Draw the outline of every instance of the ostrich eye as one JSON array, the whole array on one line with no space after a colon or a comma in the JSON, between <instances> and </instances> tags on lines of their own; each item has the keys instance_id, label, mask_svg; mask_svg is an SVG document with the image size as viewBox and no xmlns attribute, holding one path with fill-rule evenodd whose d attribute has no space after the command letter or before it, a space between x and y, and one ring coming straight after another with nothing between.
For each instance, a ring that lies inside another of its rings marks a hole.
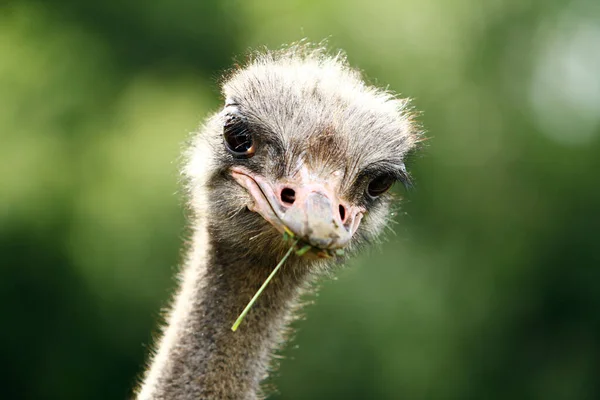
<instances>
[{"instance_id":1,"label":"ostrich eye","mask_svg":"<svg viewBox=\"0 0 600 400\"><path fill-rule=\"evenodd\" d=\"M395 180L393 176L386 174L378 176L370 182L367 188L367 193L371 198L375 198L385 193L391 187Z\"/></svg>"},{"instance_id":2,"label":"ostrich eye","mask_svg":"<svg viewBox=\"0 0 600 400\"><path fill-rule=\"evenodd\" d=\"M236 116L229 116L226 120L223 129L224 142L229 152L236 158L249 158L253 156L255 152L255 149L252 132L243 120Z\"/></svg>"}]
</instances>

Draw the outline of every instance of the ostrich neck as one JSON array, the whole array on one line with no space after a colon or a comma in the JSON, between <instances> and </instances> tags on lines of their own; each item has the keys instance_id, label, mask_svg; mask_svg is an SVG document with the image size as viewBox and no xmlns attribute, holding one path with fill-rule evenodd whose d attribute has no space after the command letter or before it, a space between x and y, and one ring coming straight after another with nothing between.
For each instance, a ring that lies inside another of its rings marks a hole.
<instances>
[{"instance_id":1,"label":"ostrich neck","mask_svg":"<svg viewBox=\"0 0 600 400\"><path fill-rule=\"evenodd\" d=\"M260 260L240 254L219 241L211 239L213 231L204 227L195 232L191 255L182 273L181 285L167 320L168 324L160 341L158 350L150 365L138 395L138 400L159 399L181 400L196 399L256 399L260 394L260 381L266 377L271 353L283 339L281 332L287 321L307 278L307 274L289 273L278 274L262 294L236 332L231 331L231 326L250 299L274 267L277 259Z\"/></svg>"}]
</instances>

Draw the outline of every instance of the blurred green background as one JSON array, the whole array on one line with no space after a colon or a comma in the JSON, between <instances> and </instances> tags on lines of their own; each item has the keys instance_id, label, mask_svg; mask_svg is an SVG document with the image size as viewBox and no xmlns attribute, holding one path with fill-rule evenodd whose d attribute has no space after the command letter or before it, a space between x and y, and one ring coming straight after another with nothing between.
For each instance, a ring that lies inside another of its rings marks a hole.
<instances>
[{"instance_id":1,"label":"blurred green background","mask_svg":"<svg viewBox=\"0 0 600 400\"><path fill-rule=\"evenodd\" d=\"M180 244L187 235L178 174L178 159L183 143L203 118L220 106L217 79L249 49L265 45L272 48L306 37L316 42L328 37L331 49L345 48L352 64L362 69L370 80L413 98L429 137L428 147L408 164L417 182L417 190L407 194L395 230L385 244L351 263L335 281L324 282L314 305L305 309L308 319L296 322L297 334L272 380L280 390L272 399L599 399L600 391L600 4L596 1L509 0L299 1L138 0L93 2L72 0L2 1L0 15L0 399L123 399L129 396L142 367L160 313L175 285L172 277L181 259Z\"/></svg>"}]
</instances>

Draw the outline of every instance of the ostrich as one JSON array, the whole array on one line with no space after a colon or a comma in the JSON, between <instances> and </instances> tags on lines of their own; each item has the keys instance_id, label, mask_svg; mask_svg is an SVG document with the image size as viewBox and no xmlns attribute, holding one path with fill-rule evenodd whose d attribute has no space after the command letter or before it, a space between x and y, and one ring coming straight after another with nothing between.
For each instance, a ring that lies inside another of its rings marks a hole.
<instances>
[{"instance_id":1,"label":"ostrich","mask_svg":"<svg viewBox=\"0 0 600 400\"><path fill-rule=\"evenodd\" d=\"M233 71L223 84L224 108L209 119L193 138L186 154L185 176L190 199L192 238L180 279L180 286L166 320L166 326L136 395L138 400L245 399L265 398L259 383L267 376L271 354L281 346L299 299L317 277L330 273L347 258L378 237L388 222L392 197L387 191L394 182L409 183L409 176L404 165L405 155L419 143L420 132L413 120L407 101L365 83L358 72L350 67L342 54L330 55L318 46L294 45L281 50L256 53L244 66ZM311 251L303 255L292 254L258 299L235 332L230 328L237 317L290 247L290 240L284 240L285 235L294 237L296 248L310 246Z\"/></svg>"}]
</instances>

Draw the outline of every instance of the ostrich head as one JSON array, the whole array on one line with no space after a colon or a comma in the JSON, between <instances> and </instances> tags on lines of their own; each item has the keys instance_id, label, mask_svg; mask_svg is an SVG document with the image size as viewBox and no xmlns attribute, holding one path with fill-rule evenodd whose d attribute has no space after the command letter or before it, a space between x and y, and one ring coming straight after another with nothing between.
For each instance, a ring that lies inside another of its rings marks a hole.
<instances>
[{"instance_id":1,"label":"ostrich head","mask_svg":"<svg viewBox=\"0 0 600 400\"><path fill-rule=\"evenodd\" d=\"M365 84L359 73L348 66L343 56L329 57L320 49L298 46L278 52L257 55L244 67L233 72L223 85L224 108L209 119L202 134L196 136L189 152L189 161L185 171L190 184L193 210L209 216L209 229L214 240L228 244L227 249L239 250L236 256L275 261L290 245L282 240L282 233L286 232L314 248L313 255L325 255L341 249L351 252L379 235L388 221L391 196L387 191L394 182L408 183L409 178L404 163L405 155L417 144L419 133L413 122L405 100L395 98L392 94ZM303 257L303 264L312 266L328 264L314 257Z\"/></svg>"},{"instance_id":2,"label":"ostrich head","mask_svg":"<svg viewBox=\"0 0 600 400\"><path fill-rule=\"evenodd\" d=\"M233 72L223 85L224 105L194 137L188 152L185 170L194 218L192 225L195 229L190 253L181 277L182 284L168 319L168 326L139 393L139 399L257 398L261 396L260 383L266 376L271 352L281 344L299 298L318 274L329 271L328 267L348 254L377 237L388 222L391 199L388 189L397 181L407 184L409 179L404 163L405 156L418 142L419 132L412 120L406 101L364 83L359 73L349 67L342 56L330 57L320 49L299 45L277 52L268 52L257 55L245 66ZM284 254L288 257L292 250L283 233L293 236L295 245L312 249L305 257L289 257L285 268L274 267ZM238 332L232 325L238 315L246 321ZM241 309L261 293L261 297L250 308ZM261 292L277 271L268 288Z\"/></svg>"}]
</instances>

